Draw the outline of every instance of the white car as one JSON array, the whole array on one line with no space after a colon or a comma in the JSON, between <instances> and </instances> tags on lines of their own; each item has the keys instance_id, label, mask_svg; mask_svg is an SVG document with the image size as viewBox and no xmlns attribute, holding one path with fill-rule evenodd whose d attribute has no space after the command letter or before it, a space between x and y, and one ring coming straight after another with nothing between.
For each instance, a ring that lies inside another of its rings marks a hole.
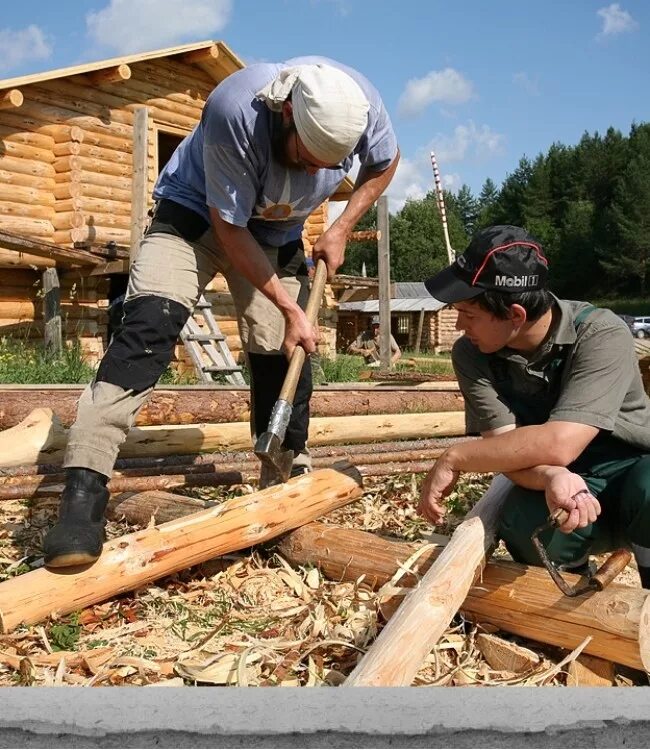
<instances>
[{"instance_id":1,"label":"white car","mask_svg":"<svg viewBox=\"0 0 650 750\"><path fill-rule=\"evenodd\" d=\"M650 316L645 317L635 317L631 325L631 330L634 336L640 339L650 337Z\"/></svg>"}]
</instances>

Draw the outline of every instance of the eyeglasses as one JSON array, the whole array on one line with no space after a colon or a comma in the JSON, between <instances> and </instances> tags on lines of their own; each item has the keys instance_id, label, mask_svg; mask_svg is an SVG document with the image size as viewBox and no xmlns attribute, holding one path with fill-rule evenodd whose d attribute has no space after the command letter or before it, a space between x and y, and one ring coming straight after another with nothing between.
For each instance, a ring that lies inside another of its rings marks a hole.
<instances>
[{"instance_id":1,"label":"eyeglasses","mask_svg":"<svg viewBox=\"0 0 650 750\"><path fill-rule=\"evenodd\" d=\"M322 170L320 169L336 171L345 169L343 164L332 165L326 166L314 163L304 159L300 152L299 141L296 128L293 129L294 141L296 156L294 163L303 169L308 170Z\"/></svg>"}]
</instances>

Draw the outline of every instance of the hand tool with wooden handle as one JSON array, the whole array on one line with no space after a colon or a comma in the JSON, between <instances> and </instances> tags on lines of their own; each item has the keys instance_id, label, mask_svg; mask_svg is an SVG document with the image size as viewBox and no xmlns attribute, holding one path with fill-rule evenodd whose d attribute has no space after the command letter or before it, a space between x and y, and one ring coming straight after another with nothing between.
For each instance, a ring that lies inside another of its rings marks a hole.
<instances>
[{"instance_id":1,"label":"hand tool with wooden handle","mask_svg":"<svg viewBox=\"0 0 650 750\"><path fill-rule=\"evenodd\" d=\"M287 481L289 477L293 460L293 451L284 449L282 446L290 419L297 385L306 357L305 349L297 345L293 352L281 391L272 411L267 431L257 438L254 449L255 453L275 478L274 484ZM305 311L309 323L315 326L319 309L327 280L327 267L324 259L318 259L310 293Z\"/></svg>"},{"instance_id":2,"label":"hand tool with wooden handle","mask_svg":"<svg viewBox=\"0 0 650 750\"><path fill-rule=\"evenodd\" d=\"M569 512L562 508L557 508L549 517L546 523L538 527L531 536L531 540L543 564L558 587L567 597L575 597L590 591L602 591L627 565L631 558L631 551L622 548L614 551L596 572L585 581L572 586L563 579L558 569L548 555L538 535L545 531L563 525L569 516Z\"/></svg>"}]
</instances>

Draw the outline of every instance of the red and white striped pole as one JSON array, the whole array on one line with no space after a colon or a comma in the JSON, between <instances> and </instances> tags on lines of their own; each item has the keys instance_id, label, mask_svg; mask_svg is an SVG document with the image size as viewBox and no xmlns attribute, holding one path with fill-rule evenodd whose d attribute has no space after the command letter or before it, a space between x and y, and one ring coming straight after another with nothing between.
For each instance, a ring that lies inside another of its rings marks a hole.
<instances>
[{"instance_id":1,"label":"red and white striped pole","mask_svg":"<svg viewBox=\"0 0 650 750\"><path fill-rule=\"evenodd\" d=\"M444 197L438 168L434 151L430 153L434 179L435 189L438 207L440 212L444 236L448 256L448 260L450 265L455 261L455 254L450 242L444 201Z\"/></svg>"}]
</instances>

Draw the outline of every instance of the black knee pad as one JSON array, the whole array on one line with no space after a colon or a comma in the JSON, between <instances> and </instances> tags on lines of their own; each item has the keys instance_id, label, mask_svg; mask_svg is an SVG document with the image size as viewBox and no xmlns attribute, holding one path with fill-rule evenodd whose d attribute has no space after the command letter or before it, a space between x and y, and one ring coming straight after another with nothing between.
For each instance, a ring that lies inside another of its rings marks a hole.
<instances>
[{"instance_id":1,"label":"black knee pad","mask_svg":"<svg viewBox=\"0 0 650 750\"><path fill-rule=\"evenodd\" d=\"M272 410L279 396L288 368L288 361L284 355L276 354L247 354L251 376L251 397L253 401L254 421L255 432L258 436L267 431ZM307 438L310 413L309 404L312 393L312 377L310 360L307 358L299 377L291 416L283 446L297 452L304 450Z\"/></svg>"},{"instance_id":2,"label":"black knee pad","mask_svg":"<svg viewBox=\"0 0 650 750\"><path fill-rule=\"evenodd\" d=\"M113 338L102 360L95 380L114 384L126 390L142 391L154 385L165 370L172 358L174 347L181 331L190 314L189 310L179 303L166 298L154 296L135 297L124 304L124 314L122 326Z\"/></svg>"}]
</instances>

